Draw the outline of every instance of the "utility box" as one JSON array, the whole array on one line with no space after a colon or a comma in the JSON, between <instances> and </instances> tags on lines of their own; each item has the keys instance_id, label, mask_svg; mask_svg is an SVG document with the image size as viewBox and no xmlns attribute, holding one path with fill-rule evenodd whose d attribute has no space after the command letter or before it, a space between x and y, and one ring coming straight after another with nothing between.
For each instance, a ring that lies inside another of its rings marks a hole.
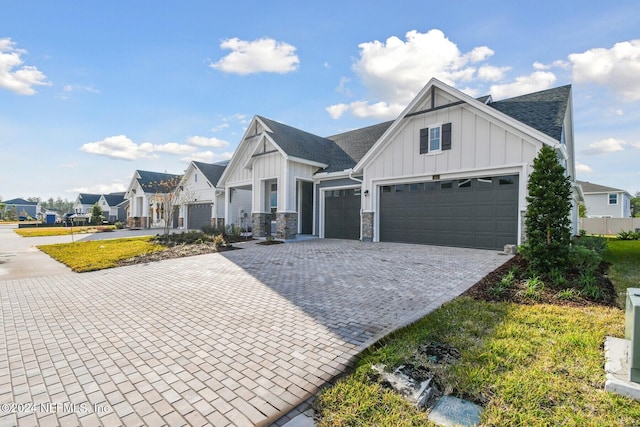
<instances>
[{"instance_id":1,"label":"utility box","mask_svg":"<svg viewBox=\"0 0 640 427\"><path fill-rule=\"evenodd\" d=\"M628 358L630 369L630 378L631 382L640 383L640 288L627 288L626 311L625 338L631 341L629 349Z\"/></svg>"}]
</instances>

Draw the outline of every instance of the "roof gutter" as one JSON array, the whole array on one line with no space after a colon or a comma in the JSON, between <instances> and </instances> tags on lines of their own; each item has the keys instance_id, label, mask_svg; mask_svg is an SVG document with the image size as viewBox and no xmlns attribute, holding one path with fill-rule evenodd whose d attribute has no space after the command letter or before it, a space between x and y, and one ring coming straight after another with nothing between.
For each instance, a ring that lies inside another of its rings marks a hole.
<instances>
[{"instance_id":1,"label":"roof gutter","mask_svg":"<svg viewBox=\"0 0 640 427\"><path fill-rule=\"evenodd\" d=\"M358 179L353 177L353 169L350 169L349 172L348 178L361 184L363 183L363 180Z\"/></svg>"}]
</instances>

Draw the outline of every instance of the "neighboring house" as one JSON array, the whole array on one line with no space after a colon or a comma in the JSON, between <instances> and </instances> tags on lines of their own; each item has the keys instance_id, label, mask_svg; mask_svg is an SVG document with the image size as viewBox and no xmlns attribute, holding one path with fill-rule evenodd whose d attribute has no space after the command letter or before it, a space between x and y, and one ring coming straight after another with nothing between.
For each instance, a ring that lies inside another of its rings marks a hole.
<instances>
[{"instance_id":1,"label":"neighboring house","mask_svg":"<svg viewBox=\"0 0 640 427\"><path fill-rule=\"evenodd\" d=\"M91 215L94 205L100 201L101 196L100 194L80 193L77 197L73 207L74 213L79 214L87 214Z\"/></svg>"},{"instance_id":2,"label":"neighboring house","mask_svg":"<svg viewBox=\"0 0 640 427\"><path fill-rule=\"evenodd\" d=\"M164 205L172 203L168 199L170 194L176 189L179 184L182 177L179 175L165 173L136 170L132 178L124 197L129 203L128 217L127 220L129 226L138 228L163 227L166 221L170 220L174 223L170 225L177 226L174 221L178 218L177 211L177 207ZM168 209L172 209L170 214Z\"/></svg>"},{"instance_id":3,"label":"neighboring house","mask_svg":"<svg viewBox=\"0 0 640 427\"><path fill-rule=\"evenodd\" d=\"M223 162L211 164L202 162L192 161L186 171L180 184L178 197L179 209L178 227L187 229L198 230L205 225L223 226L224 222L224 192L217 188L217 184L228 162ZM243 205L248 219L251 211L251 200L249 192ZM248 221L244 220L243 224Z\"/></svg>"},{"instance_id":4,"label":"neighboring house","mask_svg":"<svg viewBox=\"0 0 640 427\"><path fill-rule=\"evenodd\" d=\"M5 205L4 213L3 217L6 218L6 214L9 210L13 211L14 210L19 220L37 219L41 219L42 215L41 211L41 207L39 202L32 202L25 200L21 198L17 198L1 202Z\"/></svg>"},{"instance_id":5,"label":"neighboring house","mask_svg":"<svg viewBox=\"0 0 640 427\"><path fill-rule=\"evenodd\" d=\"M111 223L119 222L118 221L122 222L126 221L126 211L118 206L125 201L124 200L125 192L117 192L115 193L105 194L101 195L99 202L100 205L103 210L103 217Z\"/></svg>"},{"instance_id":6,"label":"neighboring house","mask_svg":"<svg viewBox=\"0 0 640 427\"><path fill-rule=\"evenodd\" d=\"M233 216L233 195L235 191L250 191L252 196L251 215L254 236L261 237L271 232L280 238L295 238L297 234L313 234L323 238L340 238L500 249L506 244L519 244L523 242L528 177L535 157L543 144L554 148L569 177L575 177L571 87L565 86L495 102L489 96L475 99L433 78L395 120L329 137L321 137L260 116L254 116L218 184L225 194L225 223L231 223ZM573 231L577 233L579 189L573 182L573 210L571 216Z\"/></svg>"},{"instance_id":7,"label":"neighboring house","mask_svg":"<svg viewBox=\"0 0 640 427\"><path fill-rule=\"evenodd\" d=\"M576 181L582 188L584 195L584 202L586 209L587 218L609 217L610 218L627 218L631 217L631 194L624 190L600 185L582 181Z\"/></svg>"}]
</instances>

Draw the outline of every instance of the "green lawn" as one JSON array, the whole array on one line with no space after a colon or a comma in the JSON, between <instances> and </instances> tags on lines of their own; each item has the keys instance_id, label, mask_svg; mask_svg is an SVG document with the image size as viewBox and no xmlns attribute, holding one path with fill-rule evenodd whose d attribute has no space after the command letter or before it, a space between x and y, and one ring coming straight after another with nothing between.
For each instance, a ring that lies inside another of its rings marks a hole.
<instances>
[{"instance_id":1,"label":"green lawn","mask_svg":"<svg viewBox=\"0 0 640 427\"><path fill-rule=\"evenodd\" d=\"M428 426L427 413L415 408L396 393L381 387L373 378L372 364L385 364L391 370L401 364L422 365L435 374L438 387L445 393L475 401L484 407L483 426L631 426L640 424L640 403L605 391L603 343L606 335L622 337L624 333L624 313L621 309L602 307L573 307L542 304L520 305L506 302L494 303L459 297L416 323L391 335L363 354L354 372L320 393L315 404L321 426ZM640 241L611 241L606 259L613 263L611 276L617 286L637 285L640 278ZM454 364L437 364L419 351L420 345L432 342L444 343L460 350L460 359Z\"/></svg>"},{"instance_id":2,"label":"green lawn","mask_svg":"<svg viewBox=\"0 0 640 427\"><path fill-rule=\"evenodd\" d=\"M612 264L609 270L608 274L614 285L618 294L618 303L619 307L623 308L625 303L626 295L626 288L633 287L637 288L640 287L640 241L636 240L609 240L607 248L604 255L605 260Z\"/></svg>"},{"instance_id":3,"label":"green lawn","mask_svg":"<svg viewBox=\"0 0 640 427\"><path fill-rule=\"evenodd\" d=\"M165 248L161 245L150 242L151 237L145 236L146 237L85 241L72 243L45 245L38 246L38 248L60 262L68 266L74 271L79 272L83 272L115 267L119 260L125 259L148 253L156 252Z\"/></svg>"}]
</instances>

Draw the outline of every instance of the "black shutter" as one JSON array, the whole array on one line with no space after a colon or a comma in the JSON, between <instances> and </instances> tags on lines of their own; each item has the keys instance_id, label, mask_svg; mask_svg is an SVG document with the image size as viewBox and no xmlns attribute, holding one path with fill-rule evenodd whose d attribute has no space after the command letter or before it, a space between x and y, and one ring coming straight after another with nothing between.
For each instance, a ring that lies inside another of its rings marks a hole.
<instances>
[{"instance_id":1,"label":"black shutter","mask_svg":"<svg viewBox=\"0 0 640 427\"><path fill-rule=\"evenodd\" d=\"M451 148L451 123L446 123L442 125L442 131L441 129L442 135L441 134L442 139L442 150L450 150Z\"/></svg>"},{"instance_id":2,"label":"black shutter","mask_svg":"<svg viewBox=\"0 0 640 427\"><path fill-rule=\"evenodd\" d=\"M420 129L420 149L419 153L421 154L428 153L429 141L429 128L422 128L424 129Z\"/></svg>"}]
</instances>

